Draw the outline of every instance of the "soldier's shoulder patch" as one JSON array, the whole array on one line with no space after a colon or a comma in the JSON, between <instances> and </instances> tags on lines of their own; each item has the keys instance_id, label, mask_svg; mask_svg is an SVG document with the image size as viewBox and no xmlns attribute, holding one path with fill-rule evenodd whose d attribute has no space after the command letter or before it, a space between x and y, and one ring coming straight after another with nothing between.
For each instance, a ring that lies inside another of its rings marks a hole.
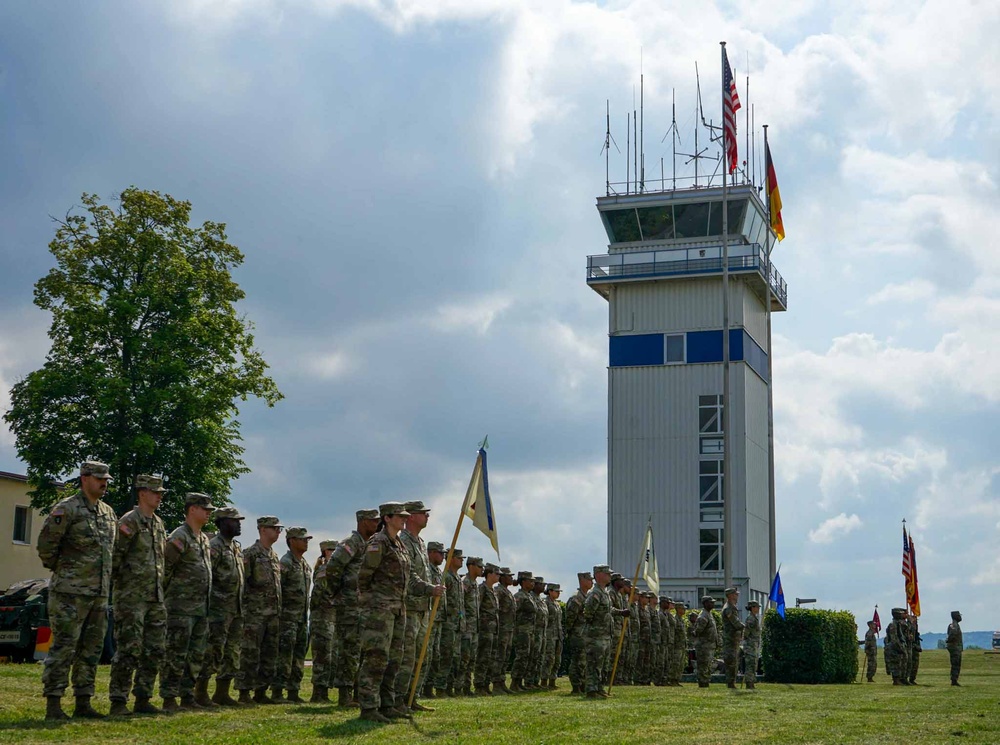
<instances>
[{"instance_id":1,"label":"soldier's shoulder patch","mask_svg":"<svg viewBox=\"0 0 1000 745\"><path fill-rule=\"evenodd\" d=\"M64 508L61 504L53 509L51 513L50 513L52 517L56 517L64 515Z\"/></svg>"},{"instance_id":2,"label":"soldier's shoulder patch","mask_svg":"<svg viewBox=\"0 0 1000 745\"><path fill-rule=\"evenodd\" d=\"M340 545L349 556L353 556L354 552L354 548L348 543L344 543Z\"/></svg>"},{"instance_id":3,"label":"soldier's shoulder patch","mask_svg":"<svg viewBox=\"0 0 1000 745\"><path fill-rule=\"evenodd\" d=\"M185 546L184 542L182 538L178 536L171 539L169 542L173 545L179 550L183 550Z\"/></svg>"},{"instance_id":4,"label":"soldier's shoulder patch","mask_svg":"<svg viewBox=\"0 0 1000 745\"><path fill-rule=\"evenodd\" d=\"M125 522L121 522L119 525L119 531L127 536L131 536L134 532L132 528Z\"/></svg>"},{"instance_id":5,"label":"soldier's shoulder patch","mask_svg":"<svg viewBox=\"0 0 1000 745\"><path fill-rule=\"evenodd\" d=\"M373 543L368 546L367 552L377 552L381 551L381 547L378 543Z\"/></svg>"}]
</instances>

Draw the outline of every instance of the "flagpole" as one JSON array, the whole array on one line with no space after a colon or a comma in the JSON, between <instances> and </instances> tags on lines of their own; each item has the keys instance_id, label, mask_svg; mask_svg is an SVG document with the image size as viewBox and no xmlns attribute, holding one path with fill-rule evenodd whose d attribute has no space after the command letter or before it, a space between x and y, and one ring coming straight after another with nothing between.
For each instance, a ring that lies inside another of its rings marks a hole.
<instances>
[{"instance_id":1,"label":"flagpole","mask_svg":"<svg viewBox=\"0 0 1000 745\"><path fill-rule=\"evenodd\" d=\"M616 648L615 656L613 665L608 684L608 694L610 694L614 684L615 676L620 657L624 639L628 617L624 616L622 626ZM635 591L645 552L645 540L646 534L644 534L642 547L636 568L628 600L628 608L631 613L631 605L635 595Z\"/></svg>"},{"instance_id":2,"label":"flagpole","mask_svg":"<svg viewBox=\"0 0 1000 745\"><path fill-rule=\"evenodd\" d=\"M409 694L407 706L412 707L419 682L420 674L425 657L441 596L437 596L433 599L431 609L419 656L415 666L413 680ZM460 513L451 544L448 551L445 562L445 572L450 571L450 565L465 514L466 502L477 472L474 467Z\"/></svg>"},{"instance_id":3,"label":"flagpole","mask_svg":"<svg viewBox=\"0 0 1000 745\"><path fill-rule=\"evenodd\" d=\"M771 582L769 586L769 590L764 612L766 613L769 608L771 600L770 595L770 590L774 583L774 579L780 572L781 565L779 564L778 568L772 576Z\"/></svg>"},{"instance_id":4,"label":"flagpole","mask_svg":"<svg viewBox=\"0 0 1000 745\"><path fill-rule=\"evenodd\" d=\"M723 121L722 216L722 244L723 266L722 282L723 302L723 391L722 395L723 459L723 498L724 504L723 527L723 560L724 582L726 587L732 586L732 486L733 476L731 468L730 403L730 350L729 329L730 321L728 222L728 139L725 121ZM720 42L722 75L723 115L725 120L726 97L731 94L725 83L726 51L726 41Z\"/></svg>"},{"instance_id":5,"label":"flagpole","mask_svg":"<svg viewBox=\"0 0 1000 745\"><path fill-rule=\"evenodd\" d=\"M765 307L768 378L767 382L768 428L767 440L768 446L768 472L769 484L768 488L769 530L769 568L773 573L776 561L776 508L773 407L773 359L771 318L771 251L773 246L771 236L771 213L770 170L765 177L766 206L768 225L765 235L766 274L765 278L766 292L766 302ZM768 133L768 125L763 125L765 152L765 159L769 160Z\"/></svg>"}]
</instances>

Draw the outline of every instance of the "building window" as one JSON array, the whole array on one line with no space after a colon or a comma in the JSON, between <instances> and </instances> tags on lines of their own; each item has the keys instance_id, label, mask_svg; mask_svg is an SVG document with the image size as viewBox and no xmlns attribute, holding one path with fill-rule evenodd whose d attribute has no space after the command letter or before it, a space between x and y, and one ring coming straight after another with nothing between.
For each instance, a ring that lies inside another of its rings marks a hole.
<instances>
[{"instance_id":1,"label":"building window","mask_svg":"<svg viewBox=\"0 0 1000 745\"><path fill-rule=\"evenodd\" d=\"M699 463L699 477L700 493L699 497L700 519L701 523L712 523L723 522L723 460L706 460Z\"/></svg>"},{"instance_id":2,"label":"building window","mask_svg":"<svg viewBox=\"0 0 1000 745\"><path fill-rule=\"evenodd\" d=\"M722 395L703 395L699 397L699 431L702 436L712 434L722 434Z\"/></svg>"},{"instance_id":3,"label":"building window","mask_svg":"<svg viewBox=\"0 0 1000 745\"><path fill-rule=\"evenodd\" d=\"M700 528L700 570L705 571L720 571L724 569L722 557L723 533L723 528Z\"/></svg>"},{"instance_id":4,"label":"building window","mask_svg":"<svg viewBox=\"0 0 1000 745\"><path fill-rule=\"evenodd\" d=\"M13 536L14 543L29 543L30 539L30 510L28 506L15 506Z\"/></svg>"},{"instance_id":5,"label":"building window","mask_svg":"<svg viewBox=\"0 0 1000 745\"><path fill-rule=\"evenodd\" d=\"M686 359L685 346L685 334L668 334L664 336L665 350L664 360L666 364L679 364L684 363Z\"/></svg>"}]
</instances>

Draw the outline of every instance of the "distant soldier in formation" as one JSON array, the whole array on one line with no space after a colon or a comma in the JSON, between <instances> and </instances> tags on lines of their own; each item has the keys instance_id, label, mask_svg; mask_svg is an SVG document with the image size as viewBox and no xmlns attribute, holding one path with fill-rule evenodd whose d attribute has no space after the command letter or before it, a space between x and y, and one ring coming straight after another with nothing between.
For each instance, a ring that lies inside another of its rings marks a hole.
<instances>
[{"instance_id":1,"label":"distant soldier in formation","mask_svg":"<svg viewBox=\"0 0 1000 745\"><path fill-rule=\"evenodd\" d=\"M887 672L891 675L894 685L909 685L909 681L902 676L906 668L904 660L906 639L905 618L905 610L901 608L892 608L891 613L892 620L886 627L886 634L884 648L884 661Z\"/></svg>"},{"instance_id":2,"label":"distant soldier in formation","mask_svg":"<svg viewBox=\"0 0 1000 745\"><path fill-rule=\"evenodd\" d=\"M877 634L875 622L871 620L867 622L868 628L865 635L864 646L864 651L866 658L866 674L867 682L873 682L877 669Z\"/></svg>"},{"instance_id":3,"label":"distant soldier in formation","mask_svg":"<svg viewBox=\"0 0 1000 745\"><path fill-rule=\"evenodd\" d=\"M595 584L588 594L584 606L585 633L587 648L587 661L586 694L588 698L607 698L608 694L604 689L600 674L606 667L610 649L611 620L613 615L628 616L631 611L627 609L613 609L606 589L611 580L611 571L608 565L598 565L593 568Z\"/></svg>"},{"instance_id":4,"label":"distant soldier in formation","mask_svg":"<svg viewBox=\"0 0 1000 745\"><path fill-rule=\"evenodd\" d=\"M917 617L911 613L908 618L908 640L910 651L910 658L909 681L911 685L916 685L916 678L919 670L920 656L922 652L922 640L919 630Z\"/></svg>"},{"instance_id":5,"label":"distant soldier in formation","mask_svg":"<svg viewBox=\"0 0 1000 745\"><path fill-rule=\"evenodd\" d=\"M398 696L394 707L404 712L409 709L408 703L417 657L426 632L431 604L431 597L428 589L437 585L433 579L427 548L420 534L428 523L430 511L422 501L417 500L404 503L404 510L409 513L405 520L405 526L398 536L406 552L409 562L409 588L405 601L406 615L402 658L397 679L394 684ZM433 708L421 704L414 695L412 710L433 712Z\"/></svg>"},{"instance_id":6,"label":"distant soldier in formation","mask_svg":"<svg viewBox=\"0 0 1000 745\"><path fill-rule=\"evenodd\" d=\"M115 612L115 639L116 651L111 668L109 691L111 706L110 715L117 716L128 715L127 701L131 692L135 694L134 713L155 714L160 711L150 701L165 649L166 627L166 610L164 604L164 546L166 535L162 519L155 513L165 492L162 478L144 474L137 476L135 484L136 506L119 520L114 549L112 577Z\"/></svg>"},{"instance_id":7,"label":"distant soldier in formation","mask_svg":"<svg viewBox=\"0 0 1000 745\"><path fill-rule=\"evenodd\" d=\"M465 596L462 580L457 572L462 566L464 557L462 549L454 548L444 574L446 611L442 620L441 641L441 657L440 674L435 684L437 697L454 696L456 687L460 689L461 684L457 677L461 663L461 651L462 637L465 630Z\"/></svg>"},{"instance_id":8,"label":"distant soldier in formation","mask_svg":"<svg viewBox=\"0 0 1000 745\"><path fill-rule=\"evenodd\" d=\"M497 651L495 657L493 676L493 692L507 694L511 692L506 683L506 675L507 665L510 658L515 626L515 620L516 610L514 597L509 589L514 583L514 575L509 567L501 567L499 583L496 592L498 600L498 613L499 621Z\"/></svg>"},{"instance_id":9,"label":"distant soldier in formation","mask_svg":"<svg viewBox=\"0 0 1000 745\"><path fill-rule=\"evenodd\" d=\"M631 609L627 618L628 628L626 635L629 650L625 675L622 684L627 685L638 684L639 669L640 665L641 633L640 606L639 593L633 593L631 580L624 578L622 595L623 603L622 607Z\"/></svg>"},{"instance_id":10,"label":"distant soldier in formation","mask_svg":"<svg viewBox=\"0 0 1000 745\"><path fill-rule=\"evenodd\" d=\"M478 586L478 624L477 628L478 640L478 647L476 655L475 679L475 693L484 696L491 695L490 686L493 682L497 636L499 632L499 607L495 587L500 575L500 569L496 564L486 563L484 569L484 582Z\"/></svg>"},{"instance_id":11,"label":"distant soldier in formation","mask_svg":"<svg viewBox=\"0 0 1000 745\"><path fill-rule=\"evenodd\" d=\"M544 578L536 576L532 591L536 611L533 638L533 646L535 650L530 668L530 672L526 687L530 690L541 690L541 673L545 651L545 636L548 620L548 608L542 595L546 585Z\"/></svg>"},{"instance_id":12,"label":"distant soldier in formation","mask_svg":"<svg viewBox=\"0 0 1000 745\"><path fill-rule=\"evenodd\" d=\"M585 623L583 617L583 610L587 594L593 586L593 577L590 571L577 573L579 588L567 602L565 612L565 643L568 651L569 663L568 675L572 686L571 694L585 693L586 659L586 646Z\"/></svg>"},{"instance_id":13,"label":"distant soldier in formation","mask_svg":"<svg viewBox=\"0 0 1000 745\"><path fill-rule=\"evenodd\" d=\"M745 621L743 634L744 666L744 682L747 689L754 690L756 681L756 675L761 647L761 627L759 615L759 602L751 601L745 606L748 613Z\"/></svg>"},{"instance_id":14,"label":"distant soldier in formation","mask_svg":"<svg viewBox=\"0 0 1000 745\"><path fill-rule=\"evenodd\" d=\"M607 588L610 601L614 609L622 609L628 606L627 594L625 590L624 579L620 573L614 571L611 576L611 582ZM631 644L630 635L626 632L615 677L614 685L626 685L630 670L628 663ZM611 657L616 650L621 634L622 626L628 622L625 618L619 615L612 615L611 643ZM584 689L582 686L579 692L584 693Z\"/></svg>"},{"instance_id":15,"label":"distant soldier in formation","mask_svg":"<svg viewBox=\"0 0 1000 745\"><path fill-rule=\"evenodd\" d=\"M465 629L462 635L459 674L455 684L456 689L460 683L462 695L472 696L473 677L477 661L478 643L479 595L477 579L483 575L484 563L482 557L469 557L466 561L466 576L462 579L464 603Z\"/></svg>"},{"instance_id":16,"label":"distant soldier in formation","mask_svg":"<svg viewBox=\"0 0 1000 745\"><path fill-rule=\"evenodd\" d=\"M960 611L951 611L952 622L947 629L946 642L945 646L949 653L950 661L950 677L952 686L960 686L958 681L961 670L962 654L964 646L962 633L960 625L962 618Z\"/></svg>"},{"instance_id":17,"label":"distant soldier in formation","mask_svg":"<svg viewBox=\"0 0 1000 745\"><path fill-rule=\"evenodd\" d=\"M334 596L326 579L326 565L339 544L337 540L325 540L320 543L320 555L313 569L313 582L309 605L309 633L312 656L312 694L309 703L329 703L329 690L333 685L334 660L335 618Z\"/></svg>"},{"instance_id":18,"label":"distant soldier in formation","mask_svg":"<svg viewBox=\"0 0 1000 745\"><path fill-rule=\"evenodd\" d=\"M644 591L637 593L639 603L639 619L640 623L638 668L635 675L634 683L638 685L649 685L650 661L654 641L652 635L652 628L649 604L649 594Z\"/></svg>"},{"instance_id":19,"label":"distant soldier in formation","mask_svg":"<svg viewBox=\"0 0 1000 745\"><path fill-rule=\"evenodd\" d=\"M717 627L712 612L714 605L714 599L710 596L703 596L702 601L703 608L696 621L692 633L695 639L698 685L703 688L707 688L710 684L718 635Z\"/></svg>"},{"instance_id":20,"label":"distant soldier in formation","mask_svg":"<svg viewBox=\"0 0 1000 745\"><path fill-rule=\"evenodd\" d=\"M164 711L198 709L204 708L194 700L194 687L203 663L208 637L208 613L212 584L211 555L208 536L202 531L215 509L208 495L192 492L185 496L185 521L167 537L164 550L165 574L164 578L165 604L167 612L166 654L161 675L160 690Z\"/></svg>"},{"instance_id":21,"label":"distant soldier in formation","mask_svg":"<svg viewBox=\"0 0 1000 745\"><path fill-rule=\"evenodd\" d=\"M243 636L243 616L244 568L242 550L236 537L241 535L244 517L233 507L223 507L215 511L213 517L219 532L209 541L212 571L212 589L209 607L209 622L208 641L204 661L196 689L196 701L203 707L238 705L228 692L239 669L240 653ZM208 699L208 686L212 675L216 675L216 689L212 699Z\"/></svg>"},{"instance_id":22,"label":"distant soldier in formation","mask_svg":"<svg viewBox=\"0 0 1000 745\"><path fill-rule=\"evenodd\" d=\"M726 601L722 611L723 658L725 666L725 674L727 687L734 688L738 670L738 657L744 626L739 617L738 606L739 590L735 587L730 587L725 590Z\"/></svg>"},{"instance_id":23,"label":"distant soldier in formation","mask_svg":"<svg viewBox=\"0 0 1000 745\"><path fill-rule=\"evenodd\" d=\"M674 626L675 630L674 653L672 664L672 678L674 687L682 687L681 678L686 668L688 659L688 628L685 616L686 607L684 602L680 600L674 600Z\"/></svg>"},{"instance_id":24,"label":"distant soldier in formation","mask_svg":"<svg viewBox=\"0 0 1000 745\"><path fill-rule=\"evenodd\" d=\"M240 664L236 687L240 691L239 703L274 704L267 696L267 691L276 679L276 664L278 659L281 600L281 574L279 558L272 548L283 528L276 516L262 516L257 519L258 539L251 547L243 552L245 589L244 594L244 630L240 655Z\"/></svg>"},{"instance_id":25,"label":"distant soldier in formation","mask_svg":"<svg viewBox=\"0 0 1000 745\"><path fill-rule=\"evenodd\" d=\"M304 664L308 643L308 608L312 582L312 570L304 556L308 548L308 541L312 538L305 527L290 527L286 533L286 544L289 550L280 558L281 586L281 611L279 623L279 656L276 680L272 684L272 700L302 703L299 691L304 673ZM287 689L287 700L282 692Z\"/></svg>"},{"instance_id":26,"label":"distant soldier in formation","mask_svg":"<svg viewBox=\"0 0 1000 745\"><path fill-rule=\"evenodd\" d=\"M429 699L434 697L434 682L439 678L441 667L441 644L442 628L447 611L447 595L442 595L438 603L438 607L421 673L421 690L424 697ZM445 550L443 544L437 541L427 542L427 552L431 581L434 585L444 585L444 574L442 566L445 558Z\"/></svg>"},{"instance_id":27,"label":"distant soldier in formation","mask_svg":"<svg viewBox=\"0 0 1000 745\"><path fill-rule=\"evenodd\" d=\"M37 540L37 552L44 567L52 571L49 593L48 609L52 640L42 675L43 693L47 700L46 720L67 720L61 705L72 667L75 699L74 717L99 718L104 716L92 708L91 699L95 691L96 668L102 651L107 628L107 614L117 522L114 510L102 500L111 477L107 464L87 460L80 467L80 491L56 504L45 520Z\"/></svg>"},{"instance_id":28,"label":"distant soldier in formation","mask_svg":"<svg viewBox=\"0 0 1000 745\"><path fill-rule=\"evenodd\" d=\"M546 588L548 617L546 636L546 668L543 672L543 677L547 677L547 688L554 691L558 688L556 682L562 657L563 644L562 609L558 601L561 591L560 584L549 583Z\"/></svg>"},{"instance_id":29,"label":"distant soldier in formation","mask_svg":"<svg viewBox=\"0 0 1000 745\"><path fill-rule=\"evenodd\" d=\"M517 577L519 589L514 596L515 604L515 631L513 641L515 655L512 670L511 692L525 692L525 679L530 673L530 668L534 647L534 633L536 610L533 594L534 580L531 571L519 571Z\"/></svg>"},{"instance_id":30,"label":"distant soldier in formation","mask_svg":"<svg viewBox=\"0 0 1000 745\"><path fill-rule=\"evenodd\" d=\"M360 655L360 628L357 578L365 552L366 543L375 534L379 521L379 512L375 509L361 509L356 512L356 530L338 545L326 566L325 578L333 596L336 613L335 623L337 631L335 639L333 684L338 690L338 706L342 708L357 708L359 705L353 693L356 688Z\"/></svg>"},{"instance_id":31,"label":"distant soldier in formation","mask_svg":"<svg viewBox=\"0 0 1000 745\"><path fill-rule=\"evenodd\" d=\"M670 660L672 659L674 639L674 626L672 610L673 604L669 597L662 596L659 598L660 604L661 638L661 647L658 662L658 672L656 684L662 686L669 686L669 678Z\"/></svg>"}]
</instances>

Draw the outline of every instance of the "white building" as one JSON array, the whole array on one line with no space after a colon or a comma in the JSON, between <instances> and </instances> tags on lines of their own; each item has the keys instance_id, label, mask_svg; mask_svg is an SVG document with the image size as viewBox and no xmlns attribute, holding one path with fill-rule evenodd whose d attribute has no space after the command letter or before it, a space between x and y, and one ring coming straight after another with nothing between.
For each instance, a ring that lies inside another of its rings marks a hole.
<instances>
[{"instance_id":1,"label":"white building","mask_svg":"<svg viewBox=\"0 0 1000 745\"><path fill-rule=\"evenodd\" d=\"M723 446L721 395L723 391L722 188L708 187L599 197L597 206L609 238L609 254L588 257L588 284L609 302L608 431L608 559L614 570L633 575L648 518L652 519L662 592L693 604L705 593L720 597L724 583L723 543L732 540L732 581L741 588L742 601L766 599L773 569L773 501L769 496L767 276L770 272L770 304L773 312L787 309L787 286L774 269L769 270L764 245L768 232L766 210L754 186L743 184L728 188L731 404L730 408L731 536L723 530Z\"/></svg>"}]
</instances>

